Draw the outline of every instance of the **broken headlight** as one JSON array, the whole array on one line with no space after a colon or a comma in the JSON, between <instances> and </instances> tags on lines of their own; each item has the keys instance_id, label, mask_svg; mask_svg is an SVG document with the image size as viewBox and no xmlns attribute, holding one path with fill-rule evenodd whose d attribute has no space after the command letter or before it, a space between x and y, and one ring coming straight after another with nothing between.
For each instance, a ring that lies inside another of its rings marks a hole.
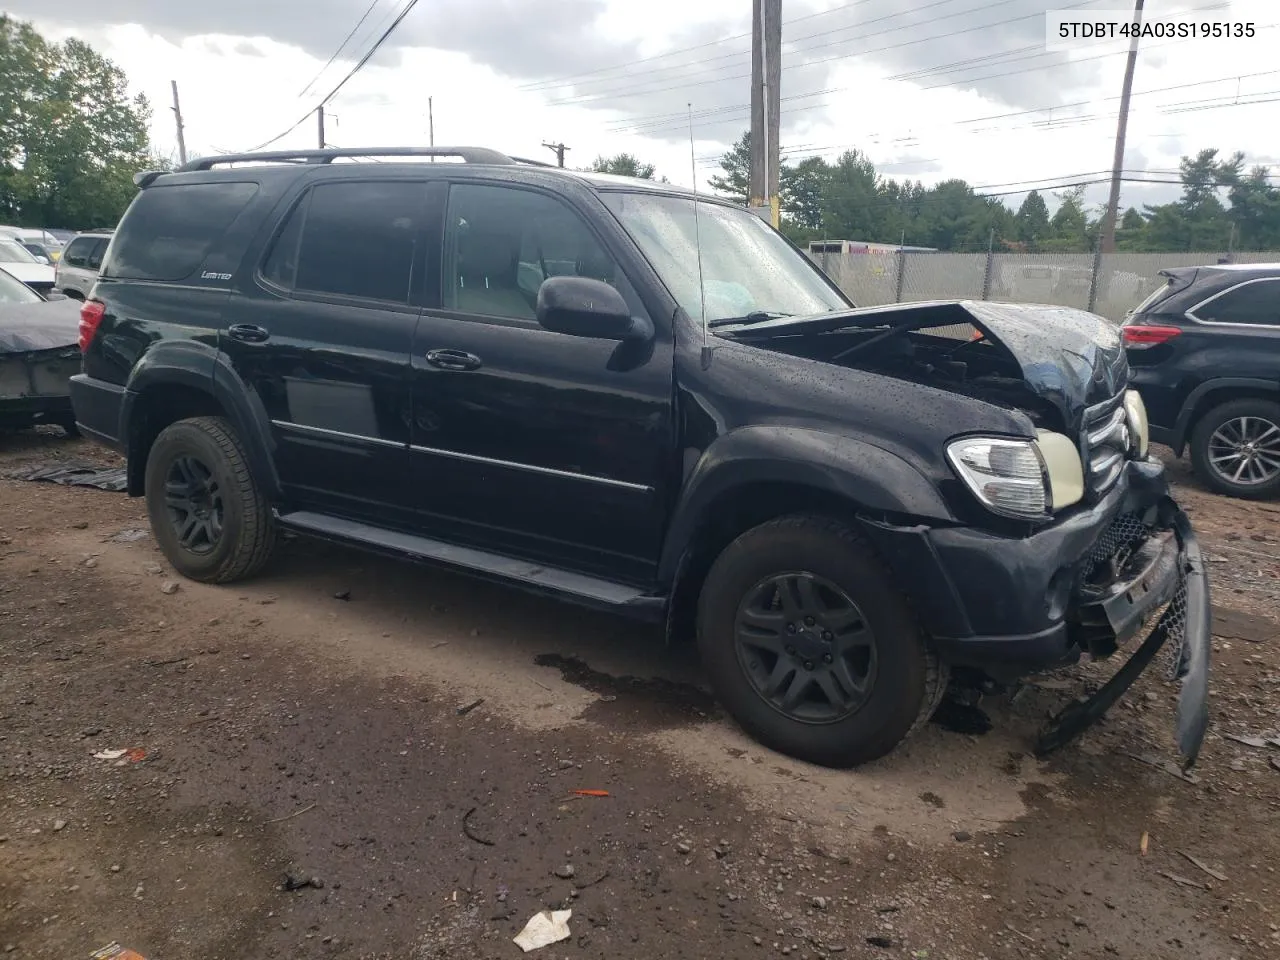
<instances>
[{"instance_id":1,"label":"broken headlight","mask_svg":"<svg viewBox=\"0 0 1280 960\"><path fill-rule=\"evenodd\" d=\"M951 442L947 448L947 455L954 469L978 499L991 511L1007 516L1029 520L1042 519L1052 509L1047 467L1034 441L1002 438L968 437Z\"/></svg>"},{"instance_id":2,"label":"broken headlight","mask_svg":"<svg viewBox=\"0 0 1280 960\"><path fill-rule=\"evenodd\" d=\"M947 456L957 473L977 498L992 512L1019 519L1045 520L1051 512L1081 501L1084 494L1083 468L1078 451L1067 436L1047 431L1038 431L1036 440L982 437L968 437L955 440L948 445Z\"/></svg>"}]
</instances>

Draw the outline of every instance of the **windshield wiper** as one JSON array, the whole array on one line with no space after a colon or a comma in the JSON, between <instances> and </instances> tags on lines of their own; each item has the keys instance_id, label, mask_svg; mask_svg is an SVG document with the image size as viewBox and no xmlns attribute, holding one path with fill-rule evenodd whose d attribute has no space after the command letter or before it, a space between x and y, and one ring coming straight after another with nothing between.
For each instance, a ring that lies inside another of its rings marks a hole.
<instances>
[{"instance_id":1,"label":"windshield wiper","mask_svg":"<svg viewBox=\"0 0 1280 960\"><path fill-rule=\"evenodd\" d=\"M708 327L713 328L730 325L749 324L758 323L793 316L789 313L773 311L754 311L745 315L746 316L714 319L708 322Z\"/></svg>"}]
</instances>

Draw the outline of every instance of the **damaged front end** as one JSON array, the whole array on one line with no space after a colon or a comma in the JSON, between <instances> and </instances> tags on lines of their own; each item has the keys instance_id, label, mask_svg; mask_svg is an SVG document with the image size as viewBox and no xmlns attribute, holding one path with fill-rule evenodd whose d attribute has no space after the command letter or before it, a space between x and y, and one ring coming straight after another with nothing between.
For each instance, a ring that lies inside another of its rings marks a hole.
<instances>
[{"instance_id":1,"label":"damaged front end","mask_svg":"<svg viewBox=\"0 0 1280 960\"><path fill-rule=\"evenodd\" d=\"M1165 492L1144 483L1131 490L1121 514L1111 523L1085 561L1068 619L1073 644L1096 660L1108 659L1132 640L1158 615L1154 628L1128 659L1093 695L1076 700L1053 716L1037 738L1036 754L1043 756L1063 746L1100 719L1131 686L1167 643L1174 647L1170 679L1181 681L1176 723L1176 738L1185 771L1195 763L1207 729L1209 655L1211 620L1209 587L1202 552L1187 516Z\"/></svg>"},{"instance_id":2,"label":"damaged front end","mask_svg":"<svg viewBox=\"0 0 1280 960\"><path fill-rule=\"evenodd\" d=\"M1148 456L1145 411L1128 386L1128 362L1116 327L1092 313L1056 306L949 301L860 309L819 317L778 319L741 328L730 336L766 349L915 383L982 401L1019 418L1022 433L973 436L968 459L953 454L966 438L950 443L945 467L921 466L947 494L955 516L951 524L888 516L862 519L865 531L908 590L941 655L953 666L1001 685L1088 658L1104 660L1127 648L1153 622L1149 636L1101 689L1054 716L1038 741L1039 752L1048 752L1072 739L1100 717L1128 689L1166 643L1175 645L1175 676L1182 681L1176 739L1187 768L1196 761L1207 725L1209 588L1192 526L1168 492L1163 465ZM1006 473L993 472L999 454ZM1018 490L1034 493L1017 503Z\"/></svg>"}]
</instances>

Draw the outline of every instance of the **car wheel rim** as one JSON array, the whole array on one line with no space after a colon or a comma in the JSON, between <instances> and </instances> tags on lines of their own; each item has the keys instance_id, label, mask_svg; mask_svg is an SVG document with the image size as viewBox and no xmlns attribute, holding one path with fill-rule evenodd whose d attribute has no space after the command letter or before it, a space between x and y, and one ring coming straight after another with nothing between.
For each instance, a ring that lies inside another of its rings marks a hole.
<instances>
[{"instance_id":1,"label":"car wheel rim","mask_svg":"<svg viewBox=\"0 0 1280 960\"><path fill-rule=\"evenodd\" d=\"M224 508L222 492L213 473L204 463L194 456L184 455L173 460L167 473L165 487L165 503L171 526L181 547L194 554L206 554L215 549L222 536L224 520Z\"/></svg>"},{"instance_id":2,"label":"car wheel rim","mask_svg":"<svg viewBox=\"0 0 1280 960\"><path fill-rule=\"evenodd\" d=\"M1253 486L1263 484L1280 477L1280 426L1267 419L1256 417L1235 417L1221 424L1211 435L1208 447L1208 459L1210 467L1219 477L1230 483L1243 486Z\"/></svg>"},{"instance_id":3,"label":"car wheel rim","mask_svg":"<svg viewBox=\"0 0 1280 960\"><path fill-rule=\"evenodd\" d=\"M734 635L737 657L755 692L773 708L791 720L813 724L836 723L854 714L864 705L875 683L877 660L875 637L858 605L838 586L809 572L787 572L763 579L746 593L737 610Z\"/></svg>"}]
</instances>

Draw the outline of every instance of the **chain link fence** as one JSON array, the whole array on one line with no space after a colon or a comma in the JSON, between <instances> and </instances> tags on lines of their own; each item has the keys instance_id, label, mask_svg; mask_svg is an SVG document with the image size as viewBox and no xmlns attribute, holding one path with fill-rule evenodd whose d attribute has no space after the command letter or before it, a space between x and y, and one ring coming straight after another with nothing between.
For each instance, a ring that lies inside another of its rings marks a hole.
<instances>
[{"instance_id":1,"label":"chain link fence","mask_svg":"<svg viewBox=\"0 0 1280 960\"><path fill-rule=\"evenodd\" d=\"M1178 267L1211 265L1228 260L1235 263L1280 263L1280 253L1226 253L1221 252L1088 254L930 253L888 251L862 254L836 253L809 255L859 307L937 299L969 299L1043 303L1089 310L1116 322L1164 282L1158 271Z\"/></svg>"}]
</instances>

